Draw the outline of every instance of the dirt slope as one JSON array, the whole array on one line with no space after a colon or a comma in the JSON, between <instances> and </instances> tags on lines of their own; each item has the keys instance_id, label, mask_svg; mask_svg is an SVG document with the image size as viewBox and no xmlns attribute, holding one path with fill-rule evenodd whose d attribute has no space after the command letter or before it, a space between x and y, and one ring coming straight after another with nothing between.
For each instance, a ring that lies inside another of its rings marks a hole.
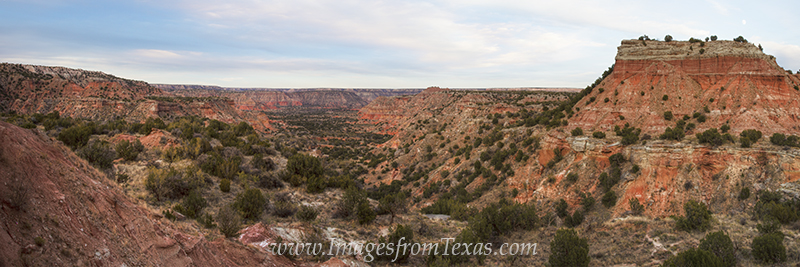
<instances>
[{"instance_id":1,"label":"dirt slope","mask_svg":"<svg viewBox=\"0 0 800 267\"><path fill-rule=\"evenodd\" d=\"M138 206L123 194L119 187L64 146L35 130L27 130L6 123L0 122L0 214L0 266L290 266L291 262L259 252L254 249L224 239L208 240L190 230L180 230L173 224L160 216Z\"/></svg>"}]
</instances>

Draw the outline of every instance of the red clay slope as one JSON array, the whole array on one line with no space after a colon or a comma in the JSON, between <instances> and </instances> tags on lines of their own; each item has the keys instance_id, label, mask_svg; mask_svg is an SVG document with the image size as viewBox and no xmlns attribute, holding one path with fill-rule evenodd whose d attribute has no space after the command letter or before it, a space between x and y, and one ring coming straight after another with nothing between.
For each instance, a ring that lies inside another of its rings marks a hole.
<instances>
[{"instance_id":1,"label":"red clay slope","mask_svg":"<svg viewBox=\"0 0 800 267\"><path fill-rule=\"evenodd\" d=\"M169 221L138 206L126 197L116 185L64 146L35 130L27 130L0 121L0 249L0 266L224 266L290 266L288 260L261 253L254 249L223 239L209 241L199 234L184 233ZM14 200L15 192L27 191L22 201Z\"/></svg>"},{"instance_id":2,"label":"red clay slope","mask_svg":"<svg viewBox=\"0 0 800 267\"><path fill-rule=\"evenodd\" d=\"M693 112L703 112L704 107L709 107L708 120L704 123L697 123L697 132L710 128L718 128L727 122L735 134L747 129L759 129L768 136L776 132L781 133L800 134L800 92L796 87L800 82L799 77L779 67L773 56L766 55L753 44L728 41L716 41L701 43L624 40L618 50L613 72L606 78L586 97L575 106L581 109L570 120L570 126L581 127L585 129L610 131L616 125L628 123L642 129L644 133L655 135L662 134L666 127L673 127L676 120L686 115L692 116ZM665 121L663 115L665 111L671 111L676 118L671 121ZM590 96L597 99L589 104ZM662 100L665 94L669 100Z\"/></svg>"}]
</instances>

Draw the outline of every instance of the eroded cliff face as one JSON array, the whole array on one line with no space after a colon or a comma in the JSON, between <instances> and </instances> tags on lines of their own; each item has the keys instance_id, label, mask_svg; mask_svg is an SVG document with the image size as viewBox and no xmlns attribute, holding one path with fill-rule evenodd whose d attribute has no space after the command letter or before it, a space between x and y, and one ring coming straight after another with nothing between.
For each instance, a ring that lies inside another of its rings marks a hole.
<instances>
[{"instance_id":1,"label":"eroded cliff face","mask_svg":"<svg viewBox=\"0 0 800 267\"><path fill-rule=\"evenodd\" d=\"M728 41L718 41L695 43L674 41L672 42L625 40L619 48L613 72L607 77L588 95L575 106L581 109L569 120L570 126L594 130L609 131L616 125L630 124L642 129L645 134L657 135L663 133L666 128L674 126L675 121L686 115L692 116L694 112L704 113L704 108L708 107L707 122L697 124L696 132L711 128L717 128L727 123L735 134L747 129L759 129L768 136L774 133L800 134L800 103L799 78L778 66L774 57L764 54L753 44ZM676 117L671 121L664 120L663 113L670 110ZM592 96L595 100L590 102Z\"/></svg>"},{"instance_id":2,"label":"eroded cliff face","mask_svg":"<svg viewBox=\"0 0 800 267\"><path fill-rule=\"evenodd\" d=\"M60 115L95 120L106 120L120 118L136 122L142 121L150 117L159 117L163 118L192 115L214 119L229 123L244 121L249 122L256 130L265 131L271 129L268 118L263 113L249 113L244 109L234 109L234 101L222 98L179 99L171 101L146 99L150 96L166 96L163 91L144 82L125 79L100 72L57 67L1 63L0 68L0 110L29 114L34 113L49 113L57 110Z\"/></svg>"},{"instance_id":3,"label":"eroded cliff face","mask_svg":"<svg viewBox=\"0 0 800 267\"><path fill-rule=\"evenodd\" d=\"M182 229L160 215L141 207L129 199L116 184L78 157L66 147L35 130L27 130L4 122L0 122L0 212L0 247L0 263L4 266L243 266L294 266L288 260L263 253L234 242L221 238L212 241L204 238L202 234L191 229Z\"/></svg>"},{"instance_id":4,"label":"eroded cliff face","mask_svg":"<svg viewBox=\"0 0 800 267\"><path fill-rule=\"evenodd\" d=\"M165 85L159 85L171 94L188 97L224 97L234 101L234 105L238 110L265 111L293 107L328 108L334 108L355 109L363 107L376 97L377 92L371 92L367 89L362 90L348 89L339 90L335 89L284 90L274 89L264 89L238 90L222 88L218 88ZM393 95L402 93L388 90L387 95Z\"/></svg>"}]
</instances>

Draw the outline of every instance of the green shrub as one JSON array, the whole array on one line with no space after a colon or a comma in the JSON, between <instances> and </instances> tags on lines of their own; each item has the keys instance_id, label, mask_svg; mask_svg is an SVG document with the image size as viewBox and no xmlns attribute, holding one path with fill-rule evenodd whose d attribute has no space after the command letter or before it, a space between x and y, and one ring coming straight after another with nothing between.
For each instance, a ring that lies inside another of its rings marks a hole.
<instances>
[{"instance_id":1,"label":"green shrub","mask_svg":"<svg viewBox=\"0 0 800 267\"><path fill-rule=\"evenodd\" d=\"M357 207L357 213L358 223L362 225L370 224L371 223L375 220L376 216L376 212L370 207L369 202L365 201L360 203L359 203Z\"/></svg>"},{"instance_id":2,"label":"green shrub","mask_svg":"<svg viewBox=\"0 0 800 267\"><path fill-rule=\"evenodd\" d=\"M144 147L138 139L132 143L126 140L119 141L115 147L118 156L122 158L127 161L132 161L136 160L140 152L144 151Z\"/></svg>"},{"instance_id":3,"label":"green shrub","mask_svg":"<svg viewBox=\"0 0 800 267\"><path fill-rule=\"evenodd\" d=\"M206 186L205 176L194 165L190 165L182 171L175 170L174 168L166 169L162 169L152 168L148 169L148 175L145 181L146 189L152 193L158 200L173 199L177 199L182 197L194 190Z\"/></svg>"},{"instance_id":4,"label":"green shrub","mask_svg":"<svg viewBox=\"0 0 800 267\"><path fill-rule=\"evenodd\" d=\"M267 202L260 189L254 188L250 188L237 195L234 205L241 214L243 218L250 220L258 220L263 211L265 207Z\"/></svg>"},{"instance_id":5,"label":"green shrub","mask_svg":"<svg viewBox=\"0 0 800 267\"><path fill-rule=\"evenodd\" d=\"M585 212L586 211L587 212L591 210L594 205L596 201L595 198L590 195L583 192L581 192L581 205Z\"/></svg>"},{"instance_id":6,"label":"green shrub","mask_svg":"<svg viewBox=\"0 0 800 267\"><path fill-rule=\"evenodd\" d=\"M401 191L402 192L388 194L381 198L379 202L379 209L384 212L391 214L390 224L392 224L394 219L396 215L401 213L405 211L407 204L407 197L405 193Z\"/></svg>"},{"instance_id":7,"label":"green shrub","mask_svg":"<svg viewBox=\"0 0 800 267\"><path fill-rule=\"evenodd\" d=\"M42 247L46 242L44 241L47 241L43 238L39 236L38 236L34 238L35 244L40 247Z\"/></svg>"},{"instance_id":8,"label":"green shrub","mask_svg":"<svg viewBox=\"0 0 800 267\"><path fill-rule=\"evenodd\" d=\"M676 225L677 229L689 232L696 230L704 231L710 228L711 226L712 215L705 204L692 200L690 200L684 204L685 216L679 217L676 221Z\"/></svg>"},{"instance_id":9,"label":"green shrub","mask_svg":"<svg viewBox=\"0 0 800 267\"><path fill-rule=\"evenodd\" d=\"M238 232L241 228L241 218L239 214L229 205L225 205L221 207L217 213L216 218L217 224L220 231L226 237L231 237L236 236Z\"/></svg>"},{"instance_id":10,"label":"green shrub","mask_svg":"<svg viewBox=\"0 0 800 267\"><path fill-rule=\"evenodd\" d=\"M88 142L90 137L94 130L91 124L87 124L85 125L75 125L62 130L58 135L57 139L61 141L66 145L72 148L72 149L76 149L86 145Z\"/></svg>"},{"instance_id":11,"label":"green shrub","mask_svg":"<svg viewBox=\"0 0 800 267\"><path fill-rule=\"evenodd\" d=\"M579 178L577 174L575 173L571 173L567 175L566 180L569 183L576 183Z\"/></svg>"},{"instance_id":12,"label":"green shrub","mask_svg":"<svg viewBox=\"0 0 800 267\"><path fill-rule=\"evenodd\" d=\"M740 36L739 36L735 38L734 37L733 41L742 43L746 43L748 42L744 37Z\"/></svg>"},{"instance_id":13,"label":"green shrub","mask_svg":"<svg viewBox=\"0 0 800 267\"><path fill-rule=\"evenodd\" d=\"M747 138L753 143L757 142L761 137L762 139L762 132L752 129L747 129L749 130L745 130L740 133L740 137L744 138L746 137Z\"/></svg>"},{"instance_id":14,"label":"green shrub","mask_svg":"<svg viewBox=\"0 0 800 267\"><path fill-rule=\"evenodd\" d=\"M313 221L317 218L318 214L318 211L314 208L310 206L302 205L300 209L296 214L296 217L300 220L305 222L309 222Z\"/></svg>"},{"instance_id":15,"label":"green shrub","mask_svg":"<svg viewBox=\"0 0 800 267\"><path fill-rule=\"evenodd\" d=\"M579 127L574 128L571 132L572 136L582 136L583 134L583 130Z\"/></svg>"},{"instance_id":16,"label":"green shrub","mask_svg":"<svg viewBox=\"0 0 800 267\"><path fill-rule=\"evenodd\" d=\"M673 115L671 111L665 111L663 114L663 118L668 121L673 119Z\"/></svg>"},{"instance_id":17,"label":"green shrub","mask_svg":"<svg viewBox=\"0 0 800 267\"><path fill-rule=\"evenodd\" d=\"M630 211L631 209L632 214L637 215L641 215L644 211L644 206L635 198L631 198L629 201Z\"/></svg>"},{"instance_id":18,"label":"green shrub","mask_svg":"<svg viewBox=\"0 0 800 267\"><path fill-rule=\"evenodd\" d=\"M264 158L263 154L257 153L255 155L254 153L252 160L251 159L251 164L256 168L263 171L270 171L274 170L278 167L277 166L272 159L268 158Z\"/></svg>"},{"instance_id":19,"label":"green shrub","mask_svg":"<svg viewBox=\"0 0 800 267\"><path fill-rule=\"evenodd\" d=\"M605 138L606 134L603 132L599 131L595 131L594 133L593 131L593 137L597 139L601 139Z\"/></svg>"},{"instance_id":20,"label":"green shrub","mask_svg":"<svg viewBox=\"0 0 800 267\"><path fill-rule=\"evenodd\" d=\"M714 146L718 146L723 144L727 142L733 142L732 137L728 134L720 135L716 128L712 128L700 133L696 134L697 140L698 138L699 143L704 144L708 144Z\"/></svg>"},{"instance_id":21,"label":"green shrub","mask_svg":"<svg viewBox=\"0 0 800 267\"><path fill-rule=\"evenodd\" d=\"M187 195L182 201L181 204L177 205L174 209L175 210L190 218L195 219L199 217L201 213L203 208L207 207L207 202L198 191L199 190L194 190Z\"/></svg>"},{"instance_id":22,"label":"green shrub","mask_svg":"<svg viewBox=\"0 0 800 267\"><path fill-rule=\"evenodd\" d=\"M221 179L220 182L219 187L221 191L226 193L230 192L231 181L228 179Z\"/></svg>"},{"instance_id":23,"label":"green shrub","mask_svg":"<svg viewBox=\"0 0 800 267\"><path fill-rule=\"evenodd\" d=\"M603 196L601 200L602 204L607 208L610 208L616 205L617 200L617 196L615 192L611 190L608 190Z\"/></svg>"},{"instance_id":24,"label":"green shrub","mask_svg":"<svg viewBox=\"0 0 800 267\"><path fill-rule=\"evenodd\" d=\"M727 124L725 124L720 127L720 131L723 133L727 133L730 129L730 126Z\"/></svg>"},{"instance_id":25,"label":"green shrub","mask_svg":"<svg viewBox=\"0 0 800 267\"><path fill-rule=\"evenodd\" d=\"M556 214L558 217L563 218L569 215L568 212L568 203L563 199L559 199L556 203L554 207Z\"/></svg>"},{"instance_id":26,"label":"green shrub","mask_svg":"<svg viewBox=\"0 0 800 267\"><path fill-rule=\"evenodd\" d=\"M554 239L550 244L551 254L548 261L549 265L553 267L567 267L588 266L591 258L589 256L589 247L587 239L579 237L574 229L558 229Z\"/></svg>"},{"instance_id":27,"label":"green shrub","mask_svg":"<svg viewBox=\"0 0 800 267\"><path fill-rule=\"evenodd\" d=\"M698 248L712 253L713 254L722 261L722 266L730 267L735 266L737 262L735 254L736 250L729 236L722 231L717 232L709 233L702 239Z\"/></svg>"},{"instance_id":28,"label":"green shrub","mask_svg":"<svg viewBox=\"0 0 800 267\"><path fill-rule=\"evenodd\" d=\"M712 253L708 251L694 248L690 248L690 249L682 252L677 255L670 258L666 260L662 266L667 267L721 267L725 266L721 259L720 259Z\"/></svg>"},{"instance_id":29,"label":"green shrub","mask_svg":"<svg viewBox=\"0 0 800 267\"><path fill-rule=\"evenodd\" d=\"M584 216L581 210L577 210L570 216L566 216L564 219L564 225L570 228L573 228L579 226L584 220Z\"/></svg>"},{"instance_id":30,"label":"green shrub","mask_svg":"<svg viewBox=\"0 0 800 267\"><path fill-rule=\"evenodd\" d=\"M90 163L95 166L102 169L110 169L113 165L113 161L116 157L116 154L114 150L110 148L110 146L107 142L99 141L94 141L88 145L81 148L76 153L81 157L85 159Z\"/></svg>"},{"instance_id":31,"label":"green shrub","mask_svg":"<svg viewBox=\"0 0 800 267\"><path fill-rule=\"evenodd\" d=\"M745 200L749 198L750 194L750 189L747 187L743 187L740 191L738 198L740 200Z\"/></svg>"},{"instance_id":32,"label":"green shrub","mask_svg":"<svg viewBox=\"0 0 800 267\"><path fill-rule=\"evenodd\" d=\"M669 96L667 95L663 95L662 98L663 101L667 101L669 98Z\"/></svg>"},{"instance_id":33,"label":"green shrub","mask_svg":"<svg viewBox=\"0 0 800 267\"><path fill-rule=\"evenodd\" d=\"M784 234L777 232L759 236L753 239L752 246L752 253L755 259L763 263L772 264L778 263L786 261L787 257L786 249L783 244Z\"/></svg>"}]
</instances>

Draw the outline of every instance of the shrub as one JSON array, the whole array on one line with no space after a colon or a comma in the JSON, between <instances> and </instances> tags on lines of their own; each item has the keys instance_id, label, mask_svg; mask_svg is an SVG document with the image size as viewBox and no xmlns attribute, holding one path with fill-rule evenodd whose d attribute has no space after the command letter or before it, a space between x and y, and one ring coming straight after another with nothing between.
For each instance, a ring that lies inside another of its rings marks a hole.
<instances>
[{"instance_id":1,"label":"shrub","mask_svg":"<svg viewBox=\"0 0 800 267\"><path fill-rule=\"evenodd\" d=\"M667 267L721 267L725 266L721 260L711 252L702 249L690 248L690 249L682 252L677 255L666 260L662 266Z\"/></svg>"},{"instance_id":2,"label":"shrub","mask_svg":"<svg viewBox=\"0 0 800 267\"><path fill-rule=\"evenodd\" d=\"M730 129L730 126L728 124L724 124L724 125L720 127L720 131L723 133L727 133Z\"/></svg>"},{"instance_id":3,"label":"shrub","mask_svg":"<svg viewBox=\"0 0 800 267\"><path fill-rule=\"evenodd\" d=\"M266 199L260 190L256 188L250 188L237 195L234 205L241 214L243 218L250 220L257 220L262 213L266 204Z\"/></svg>"},{"instance_id":4,"label":"shrub","mask_svg":"<svg viewBox=\"0 0 800 267\"><path fill-rule=\"evenodd\" d=\"M734 41L742 43L746 43L748 42L744 37L740 36L737 37L732 40Z\"/></svg>"},{"instance_id":5,"label":"shrub","mask_svg":"<svg viewBox=\"0 0 800 267\"><path fill-rule=\"evenodd\" d=\"M94 129L90 124L85 125L75 125L62 130L58 135L57 139L61 141L66 145L74 149L81 147L87 144L92 133L93 133Z\"/></svg>"},{"instance_id":6,"label":"shrub","mask_svg":"<svg viewBox=\"0 0 800 267\"><path fill-rule=\"evenodd\" d=\"M579 127L574 128L571 132L572 136L582 136L583 134L583 130Z\"/></svg>"},{"instance_id":7,"label":"shrub","mask_svg":"<svg viewBox=\"0 0 800 267\"><path fill-rule=\"evenodd\" d=\"M221 191L226 193L229 192L230 192L231 181L228 179L221 179L220 182L219 187Z\"/></svg>"},{"instance_id":8,"label":"shrub","mask_svg":"<svg viewBox=\"0 0 800 267\"><path fill-rule=\"evenodd\" d=\"M144 147L138 139L132 143L126 140L119 141L115 147L118 156L122 158L127 161L132 161L136 160L140 152L144 151Z\"/></svg>"},{"instance_id":9,"label":"shrub","mask_svg":"<svg viewBox=\"0 0 800 267\"><path fill-rule=\"evenodd\" d=\"M573 216L566 216L564 219L564 225L570 228L573 228L578 226L584 221L584 217L583 213L579 210L577 210L571 215Z\"/></svg>"},{"instance_id":10,"label":"shrub","mask_svg":"<svg viewBox=\"0 0 800 267\"><path fill-rule=\"evenodd\" d=\"M38 236L34 238L35 244L40 247L42 247L46 242L47 241L43 238L39 236Z\"/></svg>"},{"instance_id":11,"label":"shrub","mask_svg":"<svg viewBox=\"0 0 800 267\"><path fill-rule=\"evenodd\" d=\"M711 213L707 208L705 204L692 200L684 203L685 217L679 217L676 222L677 229L689 232L696 230L705 231L711 227L711 222L712 218Z\"/></svg>"},{"instance_id":12,"label":"shrub","mask_svg":"<svg viewBox=\"0 0 800 267\"><path fill-rule=\"evenodd\" d=\"M177 205L174 209L175 210L190 218L195 219L199 217L202 211L202 209L206 207L208 203L196 189L187 195L182 201L181 204Z\"/></svg>"},{"instance_id":13,"label":"shrub","mask_svg":"<svg viewBox=\"0 0 800 267\"><path fill-rule=\"evenodd\" d=\"M783 244L784 234L776 232L759 236L753 239L752 246L752 253L755 259L761 262L771 264L782 262L786 261L787 257L786 253L786 249Z\"/></svg>"},{"instance_id":14,"label":"shrub","mask_svg":"<svg viewBox=\"0 0 800 267\"><path fill-rule=\"evenodd\" d=\"M762 136L762 132L759 131L754 129L749 129L741 132L740 135L741 138L747 138L753 143L757 142Z\"/></svg>"},{"instance_id":15,"label":"shrub","mask_svg":"<svg viewBox=\"0 0 800 267\"><path fill-rule=\"evenodd\" d=\"M663 101L667 101L669 98L669 96L667 95L663 95L662 98Z\"/></svg>"},{"instance_id":16,"label":"shrub","mask_svg":"<svg viewBox=\"0 0 800 267\"><path fill-rule=\"evenodd\" d=\"M296 176L308 178L317 177L323 177L324 171L322 165L318 158L300 153L297 153L288 158L286 170L288 174L288 177Z\"/></svg>"},{"instance_id":17,"label":"shrub","mask_svg":"<svg viewBox=\"0 0 800 267\"><path fill-rule=\"evenodd\" d=\"M631 212L635 215L641 215L644 211L644 206L635 198L631 198L629 201L630 208Z\"/></svg>"},{"instance_id":18,"label":"shrub","mask_svg":"<svg viewBox=\"0 0 800 267\"><path fill-rule=\"evenodd\" d=\"M287 195L284 194L277 197L274 203L274 207L273 212L274 215L279 217L286 218L296 214L297 213L297 209L296 205L291 202Z\"/></svg>"},{"instance_id":19,"label":"shrub","mask_svg":"<svg viewBox=\"0 0 800 267\"><path fill-rule=\"evenodd\" d=\"M381 198L379 202L379 209L384 212L391 214L390 224L392 224L394 219L396 215L401 213L405 211L407 203L407 195L403 192L394 193L388 194Z\"/></svg>"},{"instance_id":20,"label":"shrub","mask_svg":"<svg viewBox=\"0 0 800 267\"><path fill-rule=\"evenodd\" d=\"M303 205L297 213L296 216L299 220L306 222L310 222L315 220L316 219L318 215L318 211L312 207L310 206Z\"/></svg>"},{"instance_id":21,"label":"shrub","mask_svg":"<svg viewBox=\"0 0 800 267\"><path fill-rule=\"evenodd\" d=\"M594 133L593 131L593 137L597 139L601 139L605 138L606 134L603 132L599 131L595 131Z\"/></svg>"},{"instance_id":22,"label":"shrub","mask_svg":"<svg viewBox=\"0 0 800 267\"><path fill-rule=\"evenodd\" d=\"M216 216L216 220L220 231L226 237L231 237L236 236L238 232L241 228L241 219L239 215L230 205L225 205L220 208Z\"/></svg>"},{"instance_id":23,"label":"shrub","mask_svg":"<svg viewBox=\"0 0 800 267\"><path fill-rule=\"evenodd\" d=\"M113 149L111 149L109 144L105 142L99 141L95 141L90 144L79 149L77 152L78 155L86 160L93 165L102 169L110 169L113 165L113 161L116 157L116 154Z\"/></svg>"},{"instance_id":24,"label":"shrub","mask_svg":"<svg viewBox=\"0 0 800 267\"><path fill-rule=\"evenodd\" d=\"M272 159L268 158L264 158L263 154L258 153L254 154L251 163L254 167L260 169L258 170L266 171L270 171L275 170L277 166Z\"/></svg>"},{"instance_id":25,"label":"shrub","mask_svg":"<svg viewBox=\"0 0 800 267\"><path fill-rule=\"evenodd\" d=\"M674 38L670 35L666 35L664 39L664 41L669 42L671 42L673 39Z\"/></svg>"},{"instance_id":26,"label":"shrub","mask_svg":"<svg viewBox=\"0 0 800 267\"><path fill-rule=\"evenodd\" d=\"M714 146L718 146L723 144L726 142L733 142L732 137L728 134L720 135L716 128L712 128L700 133L696 134L697 140L698 138L699 143L704 144L708 144Z\"/></svg>"},{"instance_id":27,"label":"shrub","mask_svg":"<svg viewBox=\"0 0 800 267\"><path fill-rule=\"evenodd\" d=\"M750 195L750 191L749 187L743 187L740 191L738 198L740 200L744 200L748 199Z\"/></svg>"},{"instance_id":28,"label":"shrub","mask_svg":"<svg viewBox=\"0 0 800 267\"><path fill-rule=\"evenodd\" d=\"M664 119L669 121L673 119L673 115L671 111L665 111L663 115Z\"/></svg>"},{"instance_id":29,"label":"shrub","mask_svg":"<svg viewBox=\"0 0 800 267\"><path fill-rule=\"evenodd\" d=\"M751 147L753 142L747 137L741 137L740 140L740 146L743 148L749 148Z\"/></svg>"},{"instance_id":30,"label":"shrub","mask_svg":"<svg viewBox=\"0 0 800 267\"><path fill-rule=\"evenodd\" d=\"M588 266L590 261L589 252L589 247L587 239L579 237L574 229L558 229L554 239L550 244L551 254L548 261L549 265L555 267L565 267Z\"/></svg>"},{"instance_id":31,"label":"shrub","mask_svg":"<svg viewBox=\"0 0 800 267\"><path fill-rule=\"evenodd\" d=\"M563 218L569 215L568 212L568 206L567 202L563 199L559 199L557 203L555 204L554 208L558 217Z\"/></svg>"},{"instance_id":32,"label":"shrub","mask_svg":"<svg viewBox=\"0 0 800 267\"><path fill-rule=\"evenodd\" d=\"M722 266L731 267L736 266L736 262L735 249L733 243L728 235L726 235L722 230L717 232L709 233L702 239L698 248L712 253L713 254L722 261Z\"/></svg>"},{"instance_id":33,"label":"shrub","mask_svg":"<svg viewBox=\"0 0 800 267\"><path fill-rule=\"evenodd\" d=\"M596 201L591 195L581 192L581 205L585 212L586 211L587 212L592 209Z\"/></svg>"},{"instance_id":34,"label":"shrub","mask_svg":"<svg viewBox=\"0 0 800 267\"><path fill-rule=\"evenodd\" d=\"M370 207L369 202L365 201L360 203L359 202L357 209L357 213L358 223L362 225L370 224L371 223L375 220L376 216L376 212Z\"/></svg>"},{"instance_id":35,"label":"shrub","mask_svg":"<svg viewBox=\"0 0 800 267\"><path fill-rule=\"evenodd\" d=\"M613 191L607 191L603 196L601 200L602 204L607 208L610 208L616 205L617 197L616 193Z\"/></svg>"},{"instance_id":36,"label":"shrub","mask_svg":"<svg viewBox=\"0 0 800 267\"><path fill-rule=\"evenodd\" d=\"M577 174L575 173L571 173L567 175L566 179L568 183L575 183L579 178Z\"/></svg>"}]
</instances>

